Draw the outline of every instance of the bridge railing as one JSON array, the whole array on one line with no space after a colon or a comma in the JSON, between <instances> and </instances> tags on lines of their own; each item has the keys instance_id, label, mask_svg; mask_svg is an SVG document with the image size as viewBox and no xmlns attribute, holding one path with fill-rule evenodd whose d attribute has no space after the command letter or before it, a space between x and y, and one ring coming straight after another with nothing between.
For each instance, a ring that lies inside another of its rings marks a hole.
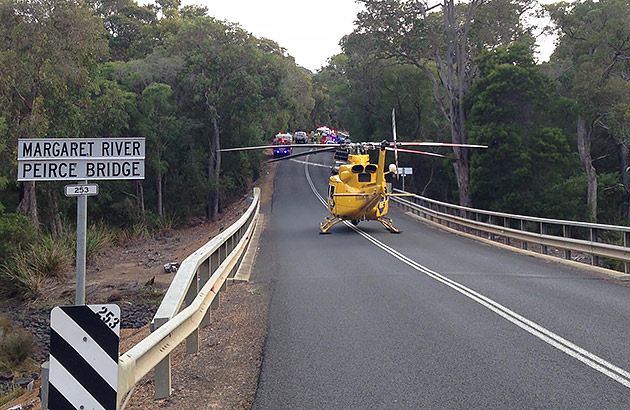
<instances>
[{"instance_id":1,"label":"bridge railing","mask_svg":"<svg viewBox=\"0 0 630 410\"><path fill-rule=\"evenodd\" d=\"M433 222L471 234L504 241L506 245L519 246L523 249L538 251L544 254L571 259L579 254L581 261L600 267L600 258L609 258L623 264L623 270L626 274L630 273L630 227L532 217L470 208L438 201L416 195L406 197L392 197L393 202L419 216ZM405 192L394 188L395 193L407 193Z\"/></svg>"},{"instance_id":2,"label":"bridge railing","mask_svg":"<svg viewBox=\"0 0 630 410\"><path fill-rule=\"evenodd\" d=\"M164 398L171 394L171 369L170 354L181 342L186 341L186 354L196 353L199 349L199 328L210 325L210 310L218 308L220 290L224 290L228 277L233 277L239 266L257 223L260 205L260 188L255 188L252 203L244 214L233 224L185 259L180 266L151 323L151 334L118 358L118 409L123 404L122 400L150 370L155 369L155 398Z\"/></svg>"}]
</instances>

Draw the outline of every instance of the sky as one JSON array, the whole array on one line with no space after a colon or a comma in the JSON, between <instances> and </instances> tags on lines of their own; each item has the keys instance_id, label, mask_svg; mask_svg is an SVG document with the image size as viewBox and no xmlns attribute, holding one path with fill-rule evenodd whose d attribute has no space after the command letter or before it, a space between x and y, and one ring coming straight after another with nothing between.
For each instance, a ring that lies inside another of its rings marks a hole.
<instances>
[{"instance_id":1,"label":"sky","mask_svg":"<svg viewBox=\"0 0 630 410\"><path fill-rule=\"evenodd\" d=\"M356 17L362 6L354 0L182 0L182 5L201 5L208 8L208 14L218 19L236 23L255 36L268 38L276 42L295 58L296 64L315 72L327 64L329 58L341 52L340 41L343 36L353 31ZM553 50L553 38L541 38L540 51L537 56L539 61L546 61ZM541 0L542 3L548 3L556 0Z\"/></svg>"}]
</instances>

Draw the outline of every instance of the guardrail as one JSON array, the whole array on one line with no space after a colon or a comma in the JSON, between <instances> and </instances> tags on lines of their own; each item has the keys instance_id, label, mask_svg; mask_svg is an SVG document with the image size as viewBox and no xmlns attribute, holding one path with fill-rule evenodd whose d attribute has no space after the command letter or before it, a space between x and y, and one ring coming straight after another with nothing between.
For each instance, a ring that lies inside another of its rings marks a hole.
<instances>
[{"instance_id":1,"label":"guardrail","mask_svg":"<svg viewBox=\"0 0 630 410\"><path fill-rule=\"evenodd\" d=\"M565 259L572 259L572 252L586 256L583 261L600 267L600 257L622 262L626 274L630 273L630 227L532 217L475 209L438 201L416 195L407 197L391 197L395 203L421 217L436 223L474 235L487 235L489 239L503 239L507 245L518 246L526 250L530 248L544 254L556 256L551 250L560 249ZM407 193L397 189L393 190L398 193Z\"/></svg>"},{"instance_id":2,"label":"guardrail","mask_svg":"<svg viewBox=\"0 0 630 410\"><path fill-rule=\"evenodd\" d=\"M219 298L219 291L225 289L227 278L234 276L251 238L258 219L260 204L260 188L255 188L252 204L239 220L192 254L182 262L151 323L151 334L128 351L119 356L118 369L117 408L121 408L122 400L151 369L155 369L155 398L164 398L171 394L170 353L185 340L187 354L196 353L199 349L199 327L210 325L210 310L218 308Z\"/></svg>"}]
</instances>

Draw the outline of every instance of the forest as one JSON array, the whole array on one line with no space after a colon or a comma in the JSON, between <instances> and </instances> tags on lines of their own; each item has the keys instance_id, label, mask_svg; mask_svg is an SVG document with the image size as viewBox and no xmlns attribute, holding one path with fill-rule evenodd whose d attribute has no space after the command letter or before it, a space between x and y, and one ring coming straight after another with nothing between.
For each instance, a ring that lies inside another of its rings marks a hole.
<instances>
[{"instance_id":1,"label":"forest","mask_svg":"<svg viewBox=\"0 0 630 410\"><path fill-rule=\"evenodd\" d=\"M399 139L484 144L488 150L453 149L447 160L401 154L400 165L415 169L405 189L431 198L474 207L524 215L625 225L630 221L630 20L630 0L586 0L539 5L535 0L479 0L457 1L363 0L354 31L341 39L342 53L333 56L316 73L299 66L281 45L248 32L237 24L213 18L210 10L201 6L182 6L180 0L158 0L146 6L131 0L0 0L0 277L4 291L26 293L35 285L18 272L54 270L58 243L72 243L77 200L63 197L63 182L17 182L17 140L27 138L88 138L138 136L146 138L146 178L138 181L100 181L100 193L88 201L93 247L122 238L138 237L200 217L215 221L223 206L248 194L251 182L258 179L262 153L220 153L219 148L267 144L277 132L312 130L325 125L349 131L353 141L378 141L391 138L391 110L395 108ZM536 61L536 36L543 32L556 34L556 48L548 62ZM548 16L550 27L533 26L534 16ZM31 253L51 257L35 267Z\"/></svg>"}]
</instances>

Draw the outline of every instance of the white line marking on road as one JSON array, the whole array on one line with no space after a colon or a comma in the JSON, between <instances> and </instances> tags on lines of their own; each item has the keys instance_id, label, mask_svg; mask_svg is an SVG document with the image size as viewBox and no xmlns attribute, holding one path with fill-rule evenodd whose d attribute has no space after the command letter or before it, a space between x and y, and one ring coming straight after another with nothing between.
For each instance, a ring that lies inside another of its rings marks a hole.
<instances>
[{"instance_id":1,"label":"white line marking on road","mask_svg":"<svg viewBox=\"0 0 630 410\"><path fill-rule=\"evenodd\" d=\"M536 337L572 357L607 376L630 389L630 373L567 340L551 331L524 317L491 299L414 261L348 222L344 221L347 226L384 251L416 270L453 289L490 310ZM309 162L304 160L306 178L313 192L324 206L328 204L315 188L308 169Z\"/></svg>"}]
</instances>

